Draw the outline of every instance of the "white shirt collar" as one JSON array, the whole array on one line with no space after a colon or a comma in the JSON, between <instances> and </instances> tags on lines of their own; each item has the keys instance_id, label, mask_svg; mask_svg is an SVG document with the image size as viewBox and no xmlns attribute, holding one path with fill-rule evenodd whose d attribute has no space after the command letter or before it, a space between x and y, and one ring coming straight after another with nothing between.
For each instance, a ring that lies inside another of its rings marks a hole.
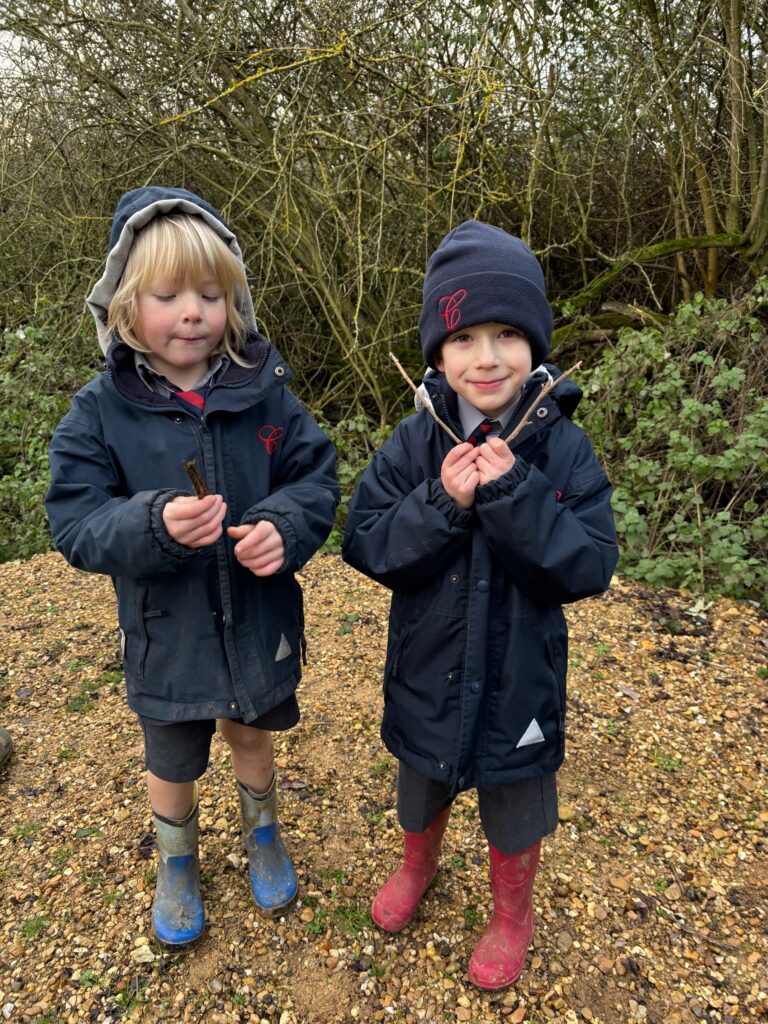
<instances>
[{"instance_id":1,"label":"white shirt collar","mask_svg":"<svg viewBox=\"0 0 768 1024\"><path fill-rule=\"evenodd\" d=\"M459 414L464 438L468 437L486 417L486 414L477 409L462 396L457 394ZM493 418L501 421L503 432L519 397L519 392L512 403L499 415Z\"/></svg>"}]
</instances>

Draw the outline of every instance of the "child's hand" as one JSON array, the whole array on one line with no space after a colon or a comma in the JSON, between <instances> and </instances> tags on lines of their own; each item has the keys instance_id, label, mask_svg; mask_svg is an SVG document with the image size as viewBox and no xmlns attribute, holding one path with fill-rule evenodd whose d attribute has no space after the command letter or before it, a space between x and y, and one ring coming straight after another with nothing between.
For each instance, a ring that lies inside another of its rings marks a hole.
<instances>
[{"instance_id":1,"label":"child's hand","mask_svg":"<svg viewBox=\"0 0 768 1024\"><path fill-rule=\"evenodd\" d=\"M480 445L477 451L477 471L480 475L480 483L489 483L493 480L497 480L511 469L515 463L515 458L512 454L506 441L499 437L491 437Z\"/></svg>"},{"instance_id":2,"label":"child's hand","mask_svg":"<svg viewBox=\"0 0 768 1024\"><path fill-rule=\"evenodd\" d=\"M499 437L492 437L479 447L476 465L480 477L479 484L485 484L497 479L512 469L515 463L515 457L505 441Z\"/></svg>"},{"instance_id":3,"label":"child's hand","mask_svg":"<svg viewBox=\"0 0 768 1024\"><path fill-rule=\"evenodd\" d=\"M238 541L234 548L234 553L239 562L257 576L268 576L278 571L283 565L285 558L285 546L281 534L273 524L264 519L254 524L247 524L227 528L228 535Z\"/></svg>"},{"instance_id":4,"label":"child's hand","mask_svg":"<svg viewBox=\"0 0 768 1024\"><path fill-rule=\"evenodd\" d=\"M465 442L451 449L443 462L441 469L441 480L446 491L456 504L463 509L471 508L474 503L476 486L480 483L480 476L477 469L476 462L478 455L478 449Z\"/></svg>"},{"instance_id":5,"label":"child's hand","mask_svg":"<svg viewBox=\"0 0 768 1024\"><path fill-rule=\"evenodd\" d=\"M163 520L168 533L177 543L192 548L200 548L214 543L222 535L222 522L226 514L227 506L220 495L208 495L201 499L190 496L178 496L166 504L163 509Z\"/></svg>"}]
</instances>

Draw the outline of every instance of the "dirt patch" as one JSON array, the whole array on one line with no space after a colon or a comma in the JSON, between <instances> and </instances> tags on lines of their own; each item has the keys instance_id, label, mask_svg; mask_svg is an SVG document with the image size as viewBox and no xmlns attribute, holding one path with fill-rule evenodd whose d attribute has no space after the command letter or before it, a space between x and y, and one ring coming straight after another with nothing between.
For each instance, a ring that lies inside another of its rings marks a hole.
<instances>
[{"instance_id":1,"label":"dirt patch","mask_svg":"<svg viewBox=\"0 0 768 1024\"><path fill-rule=\"evenodd\" d=\"M373 929L368 914L371 897L397 863L402 840L394 809L396 765L378 739L388 594L331 557L316 557L303 572L310 662L300 692L302 723L276 740L283 832L300 877L299 901L283 918L263 918L250 899L239 831L237 799L225 745L217 738L201 789L201 856L208 929L197 949L182 955L164 954L148 937L155 854L142 773L142 736L125 705L114 624L114 599L108 581L73 571L55 554L0 566L0 701L17 750L0 775L0 1010L5 1020L40 1024L193 1021L295 1024L393 1020L410 1022L563 1021L740 1024L768 1013L766 738L766 622L753 606L726 601L705 605L686 593L653 591L618 580L607 596L570 607L569 753L559 778L562 824L546 843L536 889L537 929L526 971L512 991L480 994L466 982L467 963L490 910L485 846L472 793L458 798L446 834L440 873L409 928L393 937Z\"/></svg>"},{"instance_id":2,"label":"dirt patch","mask_svg":"<svg viewBox=\"0 0 768 1024\"><path fill-rule=\"evenodd\" d=\"M293 1009L298 1020L334 1020L341 1006L352 1006L358 993L354 975L345 969L345 963L333 955L324 956L313 949L300 949L288 957L289 975L292 979Z\"/></svg>"}]
</instances>

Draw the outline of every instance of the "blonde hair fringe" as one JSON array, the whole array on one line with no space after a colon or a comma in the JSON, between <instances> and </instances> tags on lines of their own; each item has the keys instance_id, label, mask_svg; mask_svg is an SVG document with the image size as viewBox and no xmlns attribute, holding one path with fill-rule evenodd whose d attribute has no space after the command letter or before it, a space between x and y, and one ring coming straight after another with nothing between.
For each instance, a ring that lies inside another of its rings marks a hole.
<instances>
[{"instance_id":1,"label":"blonde hair fringe","mask_svg":"<svg viewBox=\"0 0 768 1024\"><path fill-rule=\"evenodd\" d=\"M134 331L138 313L138 295L154 280L160 279L183 286L215 280L224 288L226 297L227 326L221 343L211 354L225 353L236 363L242 366L250 365L240 356L247 334L247 327L239 308L248 284L243 266L221 237L201 217L180 214L157 217L137 233L129 254L123 274L109 305L107 329L136 351L147 352Z\"/></svg>"}]
</instances>

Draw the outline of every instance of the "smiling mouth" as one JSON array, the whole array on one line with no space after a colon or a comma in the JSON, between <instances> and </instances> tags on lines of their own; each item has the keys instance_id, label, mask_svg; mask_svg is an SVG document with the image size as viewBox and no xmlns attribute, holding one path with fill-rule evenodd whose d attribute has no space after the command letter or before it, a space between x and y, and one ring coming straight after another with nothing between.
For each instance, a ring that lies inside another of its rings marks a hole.
<instances>
[{"instance_id":1,"label":"smiling mouth","mask_svg":"<svg viewBox=\"0 0 768 1024\"><path fill-rule=\"evenodd\" d=\"M487 380L478 380L472 381L472 385L482 390L485 389L490 389L501 386L506 382L506 378L499 378L501 379Z\"/></svg>"}]
</instances>

